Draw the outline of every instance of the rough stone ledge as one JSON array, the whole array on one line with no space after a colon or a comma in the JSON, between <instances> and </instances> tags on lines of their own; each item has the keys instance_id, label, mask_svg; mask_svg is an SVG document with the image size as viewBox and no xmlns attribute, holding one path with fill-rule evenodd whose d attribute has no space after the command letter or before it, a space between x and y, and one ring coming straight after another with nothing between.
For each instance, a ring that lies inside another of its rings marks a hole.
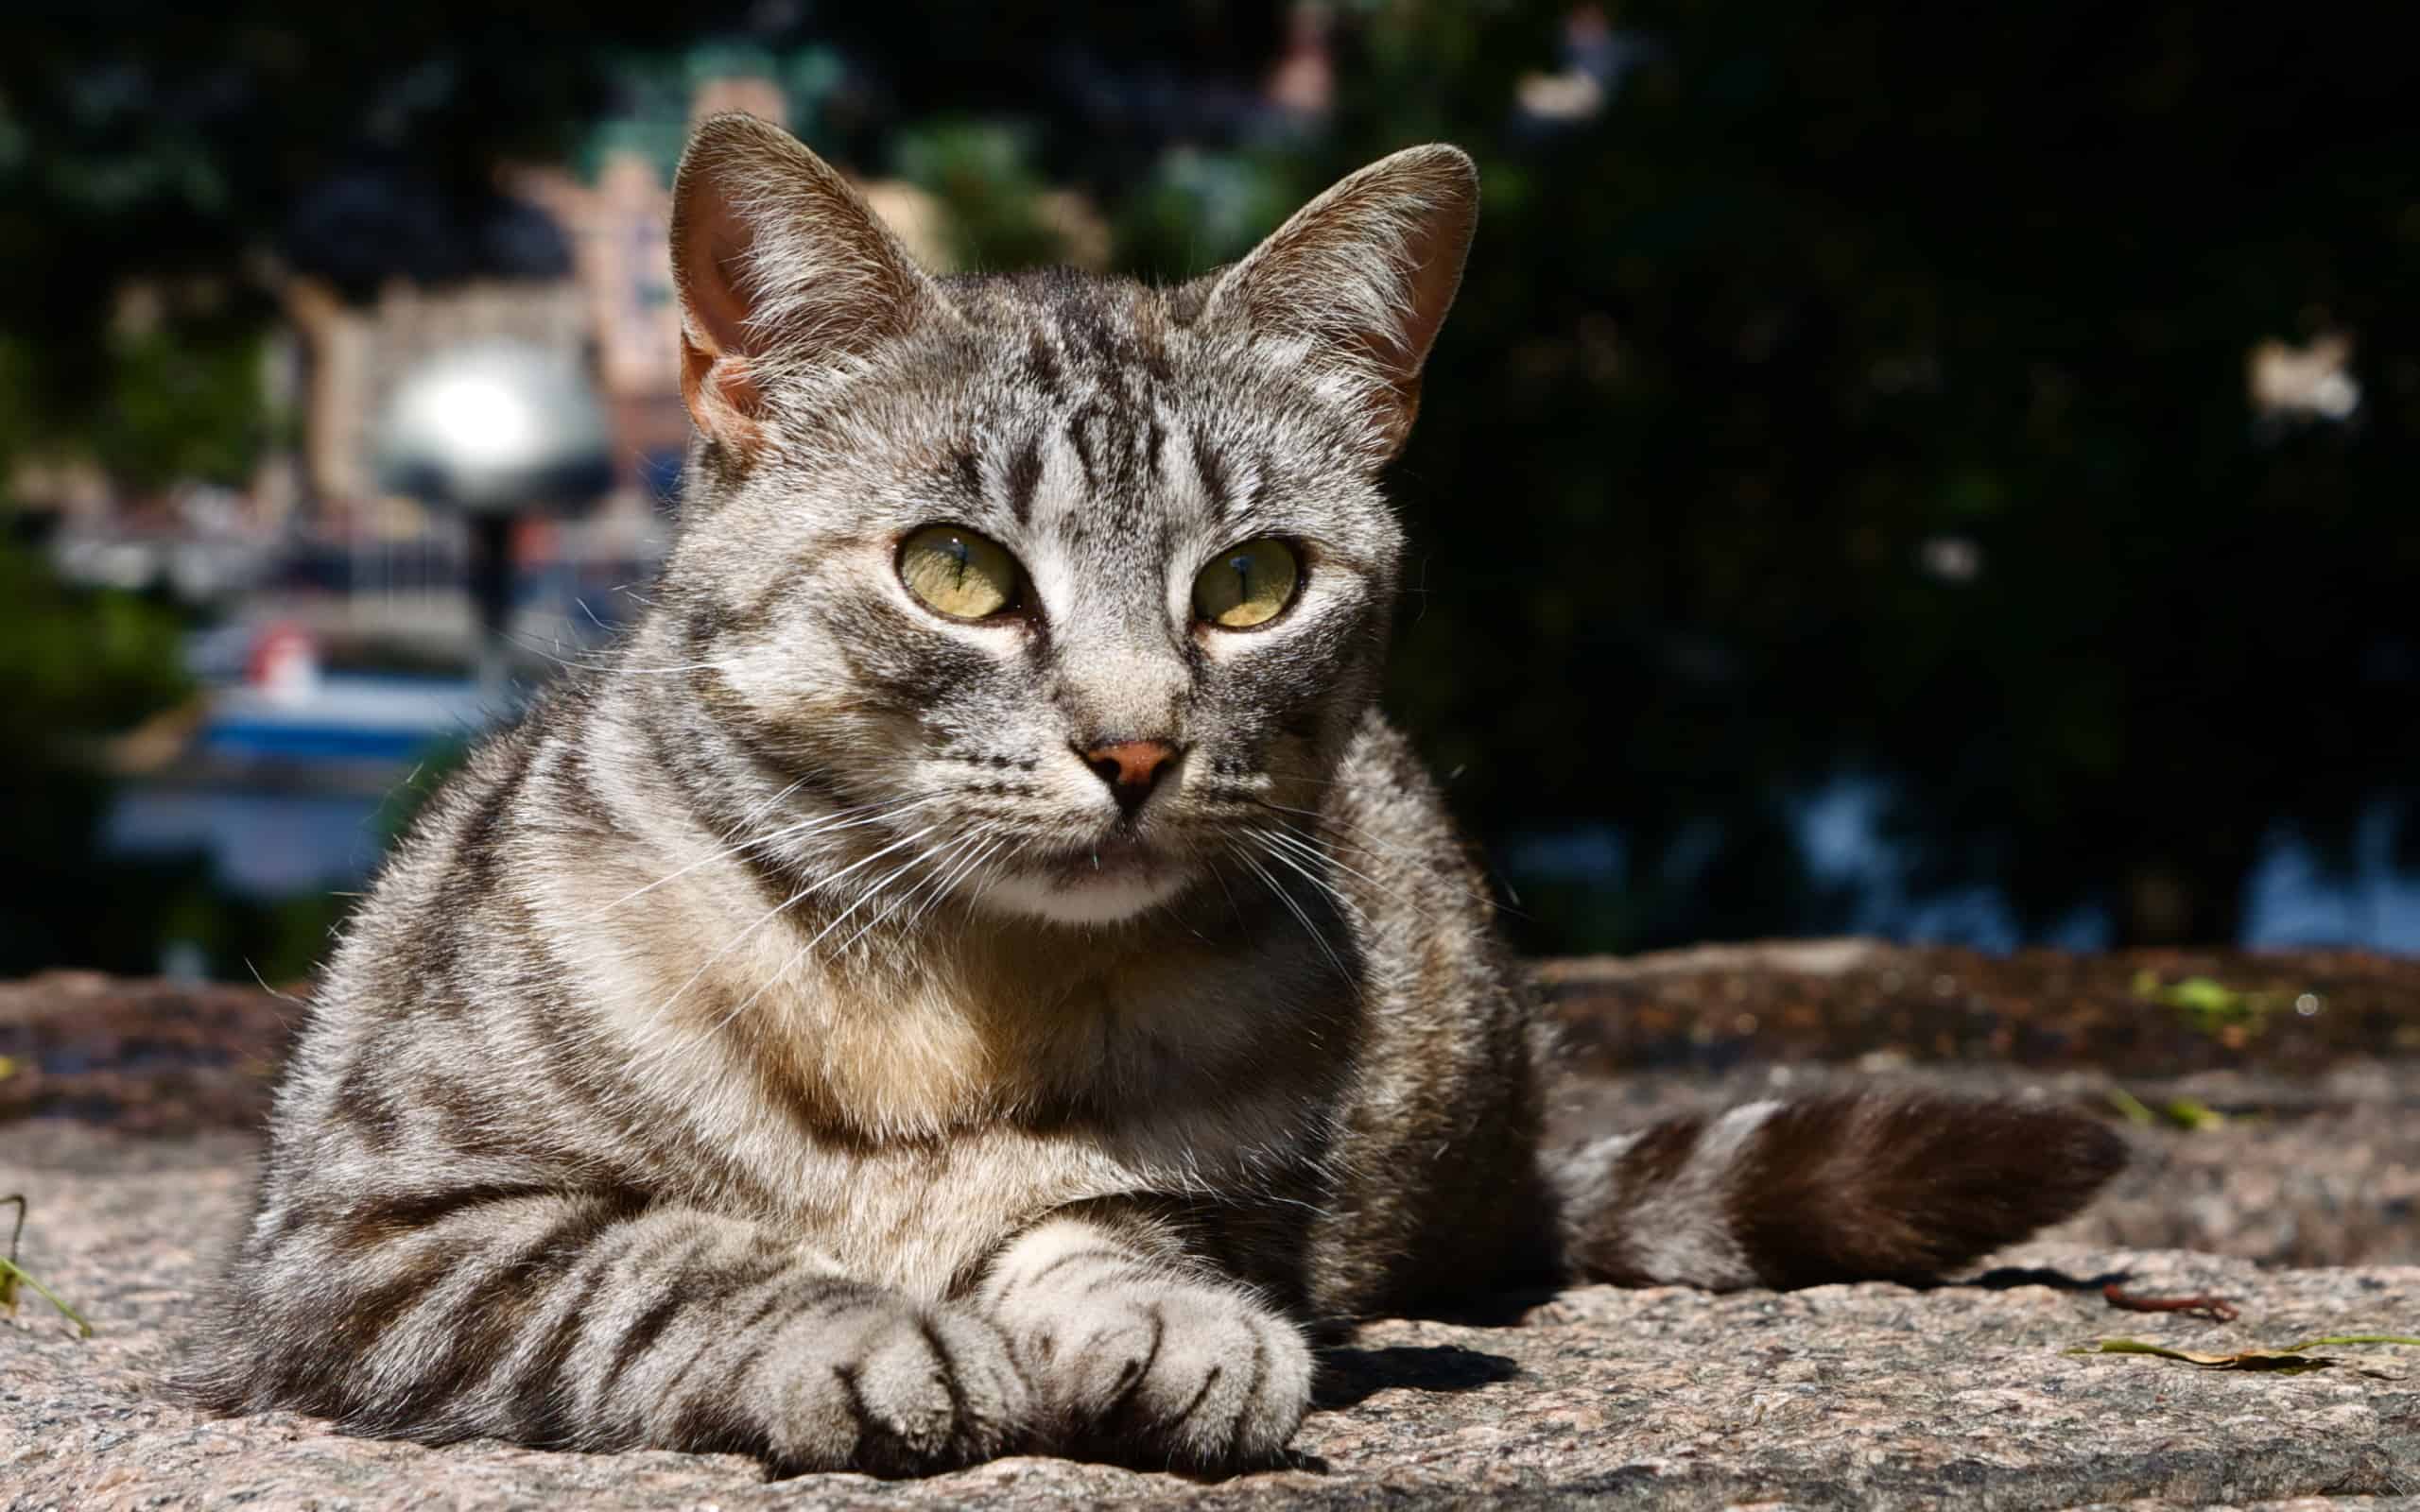
<instances>
[{"instance_id":1,"label":"rough stone ledge","mask_svg":"<svg viewBox=\"0 0 2420 1512\"><path fill-rule=\"evenodd\" d=\"M2004 1283L1917 1291L1883 1284L1715 1297L1678 1289L1570 1291L1491 1322L1380 1321L1333 1355L1295 1467L1216 1485L1028 1456L918 1483L836 1476L767 1484L752 1461L725 1456L555 1454L481 1442L441 1449L349 1439L306 1418L212 1420L173 1402L159 1388L215 1249L238 1221L253 1145L233 1133L172 1143L47 1120L9 1128L0 1149L0 1192L24 1190L33 1203L24 1260L91 1315L99 1332L82 1342L36 1298L0 1328L0 1505L14 1511L151 1507L837 1507L1461 1503L1708 1508L1741 1504L2020 1507L2249 1505L2299 1497L2382 1496L2410 1508L2420 1490L2420 1350L2343 1351L2359 1361L2305 1376L2211 1372L2152 1358L2067 1356L2066 1346L2119 1334L2213 1349L2280 1344L2313 1334L2420 1329L2420 1266L2284 1270L2210 1255L2047 1243L2001 1256L2004 1265L2055 1268L2075 1284ZM2146 1294L2219 1291L2243 1307L2235 1325L2112 1311L2096 1285L2117 1273Z\"/></svg>"},{"instance_id":2,"label":"rough stone ledge","mask_svg":"<svg viewBox=\"0 0 2420 1512\"><path fill-rule=\"evenodd\" d=\"M2216 1290L2243 1307L2233 1326L2112 1311L2094 1284L1826 1288L1786 1296L1582 1289L1484 1322L1380 1321L1332 1355L1294 1467L1216 1485L1048 1459L1018 1458L921 1483L823 1476L769 1485L752 1462L725 1456L554 1454L481 1442L441 1449L349 1439L306 1418L211 1420L159 1389L218 1249L240 1224L268 1077L300 1008L261 992L61 974L0 988L0 1191L31 1198L24 1261L91 1316L100 1332L82 1342L35 1297L0 1324L0 1511L152 1507L643 1507L1527 1504L2175 1508L2203 1505L2420 1508L2420 1349L2360 1354L2394 1380L2346 1366L2302 1376L2214 1373L2152 1358L2067 1356L2066 1346L2118 1334L2218 1350L2337 1332L2420 1333L2420 961L2340 954L1989 957L1831 941L1543 965L1540 978L1571 1030L1580 1085L1566 1116L1609 1125L1856 1080L2056 1098L2108 1110L2118 1088L2155 1108L2179 1096L2228 1118L2127 1127L2135 1165L2085 1214L1999 1262L2095 1283L2119 1272L2141 1294ZM2164 983L2204 974L2248 995L2252 1016L2209 1023L2143 997L2143 972Z\"/></svg>"},{"instance_id":3,"label":"rough stone ledge","mask_svg":"<svg viewBox=\"0 0 2420 1512\"><path fill-rule=\"evenodd\" d=\"M1970 1064L2128 1080L2255 1074L2272 1081L2342 1080L2345 1068L2385 1057L2420 1057L2420 960L2353 952L2138 951L2083 955L2034 950L1999 957L1959 949L1899 947L1856 938L1716 946L1628 957L1542 960L1533 971L1547 1003L1566 1027L1571 1068L1582 1075L1726 1074L1747 1065L1853 1065L1865 1070ZM59 971L0 986L0 1053L14 1068L0 1079L0 1119L67 1115L164 1134L202 1126L257 1127L266 1110L266 1088L287 1036L306 1012L304 983L279 996L250 987L117 980L91 972ZM2223 994L2200 1007L2159 997L2195 980Z\"/></svg>"}]
</instances>

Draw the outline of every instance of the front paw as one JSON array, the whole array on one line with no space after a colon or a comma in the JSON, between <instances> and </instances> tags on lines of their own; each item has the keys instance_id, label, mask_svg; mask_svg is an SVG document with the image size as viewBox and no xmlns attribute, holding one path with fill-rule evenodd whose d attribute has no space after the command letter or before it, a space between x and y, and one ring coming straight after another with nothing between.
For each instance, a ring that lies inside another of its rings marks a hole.
<instances>
[{"instance_id":1,"label":"front paw","mask_svg":"<svg viewBox=\"0 0 2420 1512\"><path fill-rule=\"evenodd\" d=\"M990 1458L1017 1446L1028 1436L1030 1396L1003 1332L989 1320L968 1310L922 1306L888 1297L795 1332L784 1344L783 1398L777 1410L776 1457L795 1469L852 1469L885 1475L924 1475Z\"/></svg>"},{"instance_id":2,"label":"front paw","mask_svg":"<svg viewBox=\"0 0 2420 1512\"><path fill-rule=\"evenodd\" d=\"M1102 1289L1011 1320L1011 1339L1065 1448L1122 1461L1209 1471L1238 1469L1270 1462L1295 1434L1307 1409L1314 1367L1309 1350L1295 1325L1239 1293L1190 1282L1152 1280Z\"/></svg>"}]
</instances>

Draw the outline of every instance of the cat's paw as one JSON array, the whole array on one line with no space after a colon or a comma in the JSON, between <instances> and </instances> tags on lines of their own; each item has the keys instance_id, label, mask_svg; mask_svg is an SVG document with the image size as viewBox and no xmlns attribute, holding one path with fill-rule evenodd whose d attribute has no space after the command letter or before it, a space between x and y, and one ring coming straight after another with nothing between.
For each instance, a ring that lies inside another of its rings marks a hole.
<instances>
[{"instance_id":1,"label":"cat's paw","mask_svg":"<svg viewBox=\"0 0 2420 1512\"><path fill-rule=\"evenodd\" d=\"M1308 1409L1314 1365L1308 1347L1293 1323L1236 1291L1154 1278L1063 1299L1058 1307L1021 1309L1008 1320L1011 1337L1041 1400L1043 1417L1062 1447L1138 1464L1220 1472L1269 1463L1291 1438Z\"/></svg>"},{"instance_id":2,"label":"cat's paw","mask_svg":"<svg viewBox=\"0 0 2420 1512\"><path fill-rule=\"evenodd\" d=\"M923 1475L991 1458L1022 1444L1030 1429L1030 1392L1001 1330L978 1313L958 1308L919 1306L901 1297L870 1300L848 1314L796 1325L783 1341L774 1447L778 1460L795 1469L851 1469L887 1475Z\"/></svg>"}]
</instances>

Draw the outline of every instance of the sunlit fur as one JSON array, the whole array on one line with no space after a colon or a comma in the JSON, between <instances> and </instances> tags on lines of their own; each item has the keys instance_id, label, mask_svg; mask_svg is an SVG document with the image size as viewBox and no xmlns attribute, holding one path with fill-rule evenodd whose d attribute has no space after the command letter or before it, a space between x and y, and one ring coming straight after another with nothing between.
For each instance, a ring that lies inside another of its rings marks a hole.
<instances>
[{"instance_id":1,"label":"sunlit fur","mask_svg":"<svg viewBox=\"0 0 2420 1512\"><path fill-rule=\"evenodd\" d=\"M325 969L280 1090L259 1200L195 1382L220 1407L317 1411L363 1433L752 1452L784 1468L922 1471L1024 1449L1220 1470L1268 1461L1309 1408L1309 1334L1357 1315L1577 1276L1732 1285L1924 1274L2071 1211L2116 1162L2098 1125L2057 1111L1864 1098L1759 1108L1541 1152L1551 1037L1493 932L1485 885L1415 757L1373 705L1404 541L1377 479L1417 408L1420 367L1452 296L1477 207L1473 167L1451 147L1413 148L1346 180L1230 271L1170 291L1065 273L931 280L832 170L769 126L725 116L704 123L680 174L673 246L685 313L683 383L697 423L677 547L633 631L485 746L414 827ZM899 542L931 524L978 530L1021 563L1024 605L981 622L936 614L899 580ZM1301 555L1300 595L1267 624L1234 632L1194 623L1190 585L1221 548L1273 535ZM1181 751L1130 816L1084 752L1145 740Z\"/></svg>"}]
</instances>

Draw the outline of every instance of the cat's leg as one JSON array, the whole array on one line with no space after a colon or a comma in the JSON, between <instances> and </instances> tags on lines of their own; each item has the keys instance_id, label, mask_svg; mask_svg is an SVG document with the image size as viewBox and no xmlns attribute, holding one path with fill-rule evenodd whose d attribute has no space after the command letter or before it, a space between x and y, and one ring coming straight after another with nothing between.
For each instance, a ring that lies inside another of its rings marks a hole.
<instances>
[{"instance_id":1,"label":"cat's leg","mask_svg":"<svg viewBox=\"0 0 2420 1512\"><path fill-rule=\"evenodd\" d=\"M788 1470L844 1469L912 1474L989 1457L1024 1441L1029 1397L1001 1329L967 1306L930 1305L842 1277L828 1260L785 1235L741 1219L614 1195L493 1189L263 1214L200 1390L222 1410L297 1409L330 1417L355 1432L429 1439L493 1435L534 1445L600 1450L640 1447L752 1453Z\"/></svg>"},{"instance_id":2,"label":"cat's leg","mask_svg":"<svg viewBox=\"0 0 2420 1512\"><path fill-rule=\"evenodd\" d=\"M985 1274L977 1298L1006 1329L1036 1397L1037 1418L1048 1447L1142 1464L1206 1470L1241 1469L1269 1462L1295 1434L1308 1407L1313 1372L1312 1355L1298 1326L1239 1284L1219 1277L1183 1253L1172 1237L1147 1218L1092 1212L1053 1217L1022 1234L1003 1250Z\"/></svg>"}]
</instances>

